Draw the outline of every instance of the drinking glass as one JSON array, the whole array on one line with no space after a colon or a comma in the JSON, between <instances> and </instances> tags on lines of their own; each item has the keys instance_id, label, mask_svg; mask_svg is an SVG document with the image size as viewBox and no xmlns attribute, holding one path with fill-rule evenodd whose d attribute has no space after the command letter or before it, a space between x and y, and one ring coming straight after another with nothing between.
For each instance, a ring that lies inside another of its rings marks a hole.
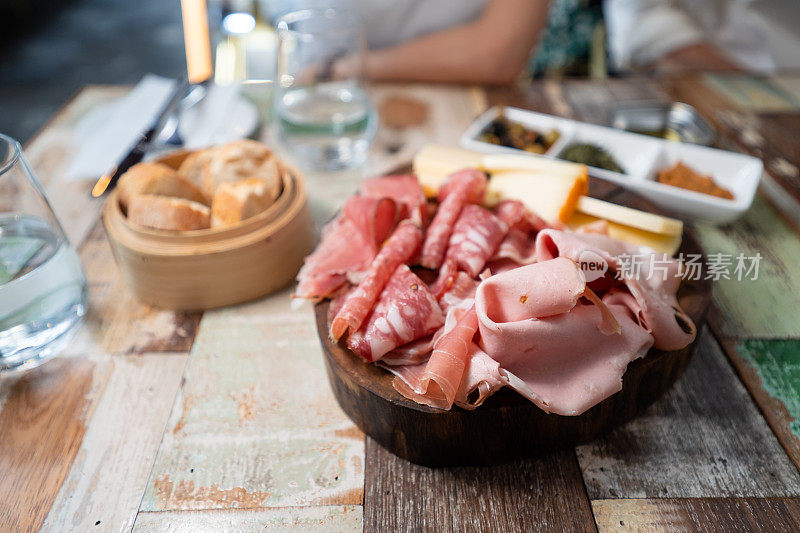
<instances>
[{"instance_id":1,"label":"drinking glass","mask_svg":"<svg viewBox=\"0 0 800 533\"><path fill-rule=\"evenodd\" d=\"M44 194L41 186L29 166L18 142L0 133L0 371L23 370L37 366L55 354L77 328L85 312L87 299L86 278L76 253L69 243Z\"/></svg>"},{"instance_id":2,"label":"drinking glass","mask_svg":"<svg viewBox=\"0 0 800 533\"><path fill-rule=\"evenodd\" d=\"M304 166L319 170L337 170L354 166L364 161L377 126L376 113L360 82L363 66L365 42L362 26L356 14L349 10L329 8L323 9L314 8L291 12L279 18L276 24L278 36L278 62L277 97L275 105L278 136Z\"/></svg>"}]
</instances>

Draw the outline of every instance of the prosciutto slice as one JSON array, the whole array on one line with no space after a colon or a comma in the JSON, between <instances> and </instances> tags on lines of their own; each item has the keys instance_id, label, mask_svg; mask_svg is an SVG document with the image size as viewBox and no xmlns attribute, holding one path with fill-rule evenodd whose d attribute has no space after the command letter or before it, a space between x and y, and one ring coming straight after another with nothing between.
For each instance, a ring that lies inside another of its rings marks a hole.
<instances>
[{"instance_id":1,"label":"prosciutto slice","mask_svg":"<svg viewBox=\"0 0 800 533\"><path fill-rule=\"evenodd\" d=\"M426 212L426 200L424 192L417 179L414 175L393 175L368 179L363 182L360 191L362 196L378 198L389 198L393 200L399 205L403 206L405 211L404 215L421 225L424 220Z\"/></svg>"},{"instance_id":2,"label":"prosciutto slice","mask_svg":"<svg viewBox=\"0 0 800 533\"><path fill-rule=\"evenodd\" d=\"M417 224L409 220L402 221L374 259L368 271L354 291L349 293L342 307L336 315L331 324L330 333L332 339L337 340L348 330L353 331L358 330L389 279L395 271L399 265L407 263L415 254L422 242L422 231Z\"/></svg>"},{"instance_id":3,"label":"prosciutto slice","mask_svg":"<svg viewBox=\"0 0 800 533\"><path fill-rule=\"evenodd\" d=\"M419 403L442 409L450 409L455 401L469 357L473 338L479 326L474 306L466 310L454 308L450 311L457 319L455 326L440 337L435 343L433 352L425 365L425 369L415 380L396 377L393 381L394 388L406 397Z\"/></svg>"},{"instance_id":4,"label":"prosciutto slice","mask_svg":"<svg viewBox=\"0 0 800 533\"><path fill-rule=\"evenodd\" d=\"M383 289L372 311L360 329L348 336L347 345L351 350L369 362L377 361L383 356L398 347L431 334L444 324L444 315L439 305L427 286L405 265L399 265Z\"/></svg>"},{"instance_id":5,"label":"prosciutto slice","mask_svg":"<svg viewBox=\"0 0 800 533\"><path fill-rule=\"evenodd\" d=\"M397 204L389 198L370 198L359 196L352 196L347 201L338 216L324 227L322 231L321 241L314 252L306 258L303 266L297 276L298 286L294 296L307 299L319 300L330 296L350 279L358 279L369 266L377 253L380 244L388 237L395 225L398 213Z\"/></svg>"},{"instance_id":6,"label":"prosciutto slice","mask_svg":"<svg viewBox=\"0 0 800 533\"><path fill-rule=\"evenodd\" d=\"M473 169L467 169L451 174L439 192L439 207L428 229L422 250L421 261L422 266L433 269L438 268L442 263L451 233L463 207L468 204L481 202L485 193L487 178L483 172Z\"/></svg>"},{"instance_id":7,"label":"prosciutto slice","mask_svg":"<svg viewBox=\"0 0 800 533\"><path fill-rule=\"evenodd\" d=\"M540 262L557 257L566 257L579 262L582 255L589 251L603 258L611 269L620 273L625 287L634 298L615 300L628 304L631 314L640 317L640 325L653 334L655 347L667 351L681 349L693 341L696 335L696 328L692 320L679 306L676 295L681 279L679 262L667 256L658 256L649 249L628 244L605 235L593 233L576 233L551 229L542 231L536 237L536 257ZM621 272L619 258L623 253L637 259L638 272Z\"/></svg>"},{"instance_id":8,"label":"prosciutto slice","mask_svg":"<svg viewBox=\"0 0 800 533\"><path fill-rule=\"evenodd\" d=\"M644 355L653 343L653 337L635 322L626 308L619 305L607 306L601 302L582 303L580 296L585 292L585 279L572 261L561 258L519 268L487 279L479 286L476 296L476 306L482 349L498 364L507 383L545 411L565 415L578 415L621 389L622 377L629 362ZM618 333L611 333L603 327L606 312L613 316Z\"/></svg>"}]
</instances>

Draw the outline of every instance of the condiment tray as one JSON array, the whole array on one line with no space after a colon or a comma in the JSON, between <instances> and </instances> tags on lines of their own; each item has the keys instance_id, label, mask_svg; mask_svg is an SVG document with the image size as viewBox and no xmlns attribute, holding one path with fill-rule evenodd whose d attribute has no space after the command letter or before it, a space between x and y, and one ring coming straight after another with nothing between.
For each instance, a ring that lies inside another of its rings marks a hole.
<instances>
[{"instance_id":1,"label":"condiment tray","mask_svg":"<svg viewBox=\"0 0 800 533\"><path fill-rule=\"evenodd\" d=\"M511 107L492 107L477 118L461 136L460 143L463 148L486 153L523 153L535 157L558 159L564 149L574 143L587 143L605 149L625 172L616 172L589 166L590 175L614 183L638 193L676 216L688 220L702 220L718 223L729 222L744 214L752 204L763 170L763 162L757 158L733 152L658 138ZM558 140L542 155L494 144L480 140L480 135L492 121L501 115L530 129L543 133L554 129L560 133ZM713 176L714 182L732 192L734 199L730 200L657 182L658 172L673 165L679 160L701 174Z\"/></svg>"}]
</instances>

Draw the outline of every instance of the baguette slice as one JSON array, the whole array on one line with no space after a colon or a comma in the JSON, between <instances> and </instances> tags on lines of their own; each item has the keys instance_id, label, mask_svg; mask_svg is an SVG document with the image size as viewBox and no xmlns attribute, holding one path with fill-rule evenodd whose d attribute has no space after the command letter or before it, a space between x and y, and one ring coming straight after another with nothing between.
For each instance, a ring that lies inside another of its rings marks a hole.
<instances>
[{"instance_id":1,"label":"baguette slice","mask_svg":"<svg viewBox=\"0 0 800 533\"><path fill-rule=\"evenodd\" d=\"M201 203L179 198L151 195L136 195L131 198L128 209L128 220L132 223L151 228L163 230L184 231L210 228L210 209Z\"/></svg>"},{"instance_id":2,"label":"baguette slice","mask_svg":"<svg viewBox=\"0 0 800 533\"><path fill-rule=\"evenodd\" d=\"M180 167L178 172L185 178L193 182L203 190L208 197L213 197L219 184L250 178L257 178L264 182L277 196L281 186L280 172L276 158L270 149L258 142L246 139L198 151L187 157Z\"/></svg>"},{"instance_id":3,"label":"baguette slice","mask_svg":"<svg viewBox=\"0 0 800 533\"><path fill-rule=\"evenodd\" d=\"M273 204L277 195L275 190L258 178L249 178L233 182L227 182L219 185L213 198L211 212L211 226L216 227L235 224L262 212Z\"/></svg>"},{"instance_id":4,"label":"baguette slice","mask_svg":"<svg viewBox=\"0 0 800 533\"><path fill-rule=\"evenodd\" d=\"M118 186L118 197L122 208L127 209L131 198L137 195L155 195L181 198L209 205L210 201L200 188L190 181L182 177L174 170L162 164L145 162L136 164L121 176Z\"/></svg>"}]
</instances>

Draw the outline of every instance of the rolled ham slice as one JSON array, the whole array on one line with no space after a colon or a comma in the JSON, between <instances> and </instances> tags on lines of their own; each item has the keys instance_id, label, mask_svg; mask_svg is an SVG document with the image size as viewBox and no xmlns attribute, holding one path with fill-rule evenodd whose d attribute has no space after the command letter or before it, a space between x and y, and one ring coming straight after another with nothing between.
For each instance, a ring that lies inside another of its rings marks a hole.
<instances>
[{"instance_id":1,"label":"rolled ham slice","mask_svg":"<svg viewBox=\"0 0 800 533\"><path fill-rule=\"evenodd\" d=\"M566 257L577 262L588 251L602 257L612 270L619 272L620 266L618 258L622 253L635 256L639 262L639 276L624 275L622 281L634 300L624 299L626 303L635 302L629 308L632 315L640 317L642 326L653 334L655 348L668 351L681 349L693 341L696 335L696 327L691 319L679 306L676 296L680 281L680 263L664 254L660 256L648 248L635 246L601 234L572 232L549 229L539 232L536 239L536 256L538 261L546 261L555 257Z\"/></svg>"},{"instance_id":2,"label":"rolled ham slice","mask_svg":"<svg viewBox=\"0 0 800 533\"><path fill-rule=\"evenodd\" d=\"M457 315L457 322L451 330L443 334L435 343L433 352L425 365L424 371L413 380L408 375L405 380L397 377L393 380L393 386L403 395L419 403L442 409L450 409L455 401L469 357L473 338L479 326L474 306L466 310L454 308L449 312Z\"/></svg>"},{"instance_id":3,"label":"rolled ham slice","mask_svg":"<svg viewBox=\"0 0 800 533\"><path fill-rule=\"evenodd\" d=\"M330 296L350 279L357 279L368 269L378 251L380 245L391 233L397 220L399 206L390 198L371 198L359 196L353 196L348 199L338 216L323 228L320 242L315 251L306 258L297 278L299 283L294 296L317 301Z\"/></svg>"},{"instance_id":4,"label":"rolled ham slice","mask_svg":"<svg viewBox=\"0 0 800 533\"><path fill-rule=\"evenodd\" d=\"M466 169L450 175L439 193L439 207L428 229L424 243L420 262L424 267L433 269L438 268L442 263L451 233L463 207L468 204L480 202L483 198L486 187L487 179L484 173L475 169Z\"/></svg>"},{"instance_id":5,"label":"rolled ham slice","mask_svg":"<svg viewBox=\"0 0 800 533\"><path fill-rule=\"evenodd\" d=\"M389 198L404 207L405 212L404 216L410 218L419 224L423 223L426 210L426 200L424 192L417 179L414 175L393 175L373 178L364 181L360 189L360 195L377 198Z\"/></svg>"},{"instance_id":6,"label":"rolled ham slice","mask_svg":"<svg viewBox=\"0 0 800 533\"><path fill-rule=\"evenodd\" d=\"M398 347L431 334L444 324L445 317L434 296L425 284L405 265L399 265L383 289L373 309L360 329L348 336L346 343L349 348L368 362L373 362Z\"/></svg>"},{"instance_id":7,"label":"rolled ham slice","mask_svg":"<svg viewBox=\"0 0 800 533\"><path fill-rule=\"evenodd\" d=\"M581 303L581 297L586 292L585 279L575 263L564 257L519 268L489 278L480 285L476 294L476 307L481 341L479 346L502 368L501 374L513 388L546 411L564 415L578 415L620 389L622 376L629 362L644 355L652 344L653 337L635 322L627 309L620 305L607 306L601 302ZM609 333L603 326L605 312L611 314L617 327L617 333Z\"/></svg>"},{"instance_id":8,"label":"rolled ham slice","mask_svg":"<svg viewBox=\"0 0 800 533\"><path fill-rule=\"evenodd\" d=\"M416 253L422 242L422 231L418 225L410 220L405 220L399 224L392 235L386 242L371 264L369 269L354 291L349 293L343 305L331 323L330 334L334 340L338 340L347 330L354 331L358 330L388 281L399 265L407 263Z\"/></svg>"}]
</instances>

